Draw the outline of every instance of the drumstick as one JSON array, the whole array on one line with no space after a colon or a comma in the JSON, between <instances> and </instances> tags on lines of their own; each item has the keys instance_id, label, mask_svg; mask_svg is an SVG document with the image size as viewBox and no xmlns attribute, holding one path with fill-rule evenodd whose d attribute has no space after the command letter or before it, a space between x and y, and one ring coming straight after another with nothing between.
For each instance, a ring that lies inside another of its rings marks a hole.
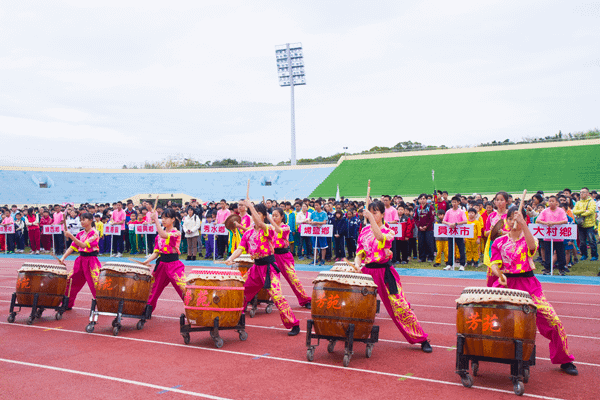
<instances>
[{"instance_id":1,"label":"drumstick","mask_svg":"<svg viewBox=\"0 0 600 400\"><path fill-rule=\"evenodd\" d=\"M250 184L250 179L248 179L247 183L247 187L246 200L249 200L249 196Z\"/></svg>"},{"instance_id":2,"label":"drumstick","mask_svg":"<svg viewBox=\"0 0 600 400\"><path fill-rule=\"evenodd\" d=\"M526 188L523 192L523 194L518 210L518 214L521 215L523 207L523 205L525 201L525 197L527 193L527 192ZM517 226L517 221L515 220L513 225L513 229L515 229Z\"/></svg>"},{"instance_id":3,"label":"drumstick","mask_svg":"<svg viewBox=\"0 0 600 400\"><path fill-rule=\"evenodd\" d=\"M369 178L368 182L368 186L367 195L366 199L365 210L368 210L368 207L370 203L370 192L371 188L370 183L371 182ZM368 220L365 216L364 220L364 224L367 225Z\"/></svg>"},{"instance_id":4,"label":"drumstick","mask_svg":"<svg viewBox=\"0 0 600 400\"><path fill-rule=\"evenodd\" d=\"M54 253L51 253L51 256L62 265L65 266L67 265L63 262L57 257L56 256Z\"/></svg>"},{"instance_id":5,"label":"drumstick","mask_svg":"<svg viewBox=\"0 0 600 400\"><path fill-rule=\"evenodd\" d=\"M137 263L141 265L143 265L147 267L149 265L142 263L144 262L141 262L138 260L131 258L129 258L127 259L133 262Z\"/></svg>"}]
</instances>

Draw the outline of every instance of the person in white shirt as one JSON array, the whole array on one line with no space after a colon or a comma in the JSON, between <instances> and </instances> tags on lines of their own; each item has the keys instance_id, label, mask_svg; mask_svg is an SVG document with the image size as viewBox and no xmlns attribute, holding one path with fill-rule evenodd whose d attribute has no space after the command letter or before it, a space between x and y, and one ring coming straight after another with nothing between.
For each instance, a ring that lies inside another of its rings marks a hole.
<instances>
[{"instance_id":1,"label":"person in white shirt","mask_svg":"<svg viewBox=\"0 0 600 400\"><path fill-rule=\"evenodd\" d=\"M192 260L196 260L198 247L199 230L202 222L192 207L188 207L187 211L187 215L183 219L183 230L185 233L185 237L187 241L187 252L188 254L186 260L188 261Z\"/></svg>"},{"instance_id":2,"label":"person in white shirt","mask_svg":"<svg viewBox=\"0 0 600 400\"><path fill-rule=\"evenodd\" d=\"M301 241L298 250L298 256L299 260L303 260L305 256L311 258L312 250L312 245L309 236L301 236ZM308 210L308 206L305 202L301 207L301 211L297 212L296 217L296 226L300 228L301 224L304 224L311 220L311 214Z\"/></svg>"}]
</instances>

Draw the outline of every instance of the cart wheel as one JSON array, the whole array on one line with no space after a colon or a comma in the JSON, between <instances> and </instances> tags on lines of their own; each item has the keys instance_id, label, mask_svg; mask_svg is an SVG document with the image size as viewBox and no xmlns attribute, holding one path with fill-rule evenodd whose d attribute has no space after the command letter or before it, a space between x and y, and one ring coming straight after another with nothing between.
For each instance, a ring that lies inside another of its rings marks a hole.
<instances>
[{"instance_id":1,"label":"cart wheel","mask_svg":"<svg viewBox=\"0 0 600 400\"><path fill-rule=\"evenodd\" d=\"M273 310L273 306L270 304L266 307L265 311L267 314L271 314Z\"/></svg>"},{"instance_id":2,"label":"cart wheel","mask_svg":"<svg viewBox=\"0 0 600 400\"><path fill-rule=\"evenodd\" d=\"M189 333L181 333L182 336L184 341L184 345L185 343L186 345L190 343L190 337Z\"/></svg>"},{"instance_id":3,"label":"cart wheel","mask_svg":"<svg viewBox=\"0 0 600 400\"><path fill-rule=\"evenodd\" d=\"M335 346L336 342L335 340L330 340L328 346L327 345L327 350L329 353L333 353L334 351Z\"/></svg>"},{"instance_id":4,"label":"cart wheel","mask_svg":"<svg viewBox=\"0 0 600 400\"><path fill-rule=\"evenodd\" d=\"M38 308L36 311L36 313L35 317L39 319L40 317L41 319L44 310L42 308Z\"/></svg>"},{"instance_id":5,"label":"cart wheel","mask_svg":"<svg viewBox=\"0 0 600 400\"><path fill-rule=\"evenodd\" d=\"M185 320L185 314L181 314L180 317L180 326L184 326L186 321Z\"/></svg>"},{"instance_id":6,"label":"cart wheel","mask_svg":"<svg viewBox=\"0 0 600 400\"><path fill-rule=\"evenodd\" d=\"M144 321L141 320L137 322L136 326L137 330L141 330L144 326Z\"/></svg>"},{"instance_id":7,"label":"cart wheel","mask_svg":"<svg viewBox=\"0 0 600 400\"><path fill-rule=\"evenodd\" d=\"M523 380L524 383L528 383L530 376L530 372L529 368L525 368L523 372L524 379Z\"/></svg>"},{"instance_id":8,"label":"cart wheel","mask_svg":"<svg viewBox=\"0 0 600 400\"><path fill-rule=\"evenodd\" d=\"M10 323L14 323L15 319L15 315L10 314L7 319L8 322Z\"/></svg>"},{"instance_id":9,"label":"cart wheel","mask_svg":"<svg viewBox=\"0 0 600 400\"><path fill-rule=\"evenodd\" d=\"M57 321L62 319L62 313L58 312L55 313L55 318Z\"/></svg>"},{"instance_id":10,"label":"cart wheel","mask_svg":"<svg viewBox=\"0 0 600 400\"><path fill-rule=\"evenodd\" d=\"M306 356L308 361L312 362L314 359L314 349L310 348L307 350Z\"/></svg>"},{"instance_id":11,"label":"cart wheel","mask_svg":"<svg viewBox=\"0 0 600 400\"><path fill-rule=\"evenodd\" d=\"M477 375L478 377L478 370L479 366L477 362L473 363L472 364L472 375L476 377Z\"/></svg>"},{"instance_id":12,"label":"cart wheel","mask_svg":"<svg viewBox=\"0 0 600 400\"><path fill-rule=\"evenodd\" d=\"M117 336L119 332L119 328L118 326L114 326L112 332L113 332L113 336Z\"/></svg>"},{"instance_id":13,"label":"cart wheel","mask_svg":"<svg viewBox=\"0 0 600 400\"><path fill-rule=\"evenodd\" d=\"M253 307L248 313L251 318L254 318L255 314L255 310Z\"/></svg>"},{"instance_id":14,"label":"cart wheel","mask_svg":"<svg viewBox=\"0 0 600 400\"><path fill-rule=\"evenodd\" d=\"M117 326L117 319L115 318L112 322L112 326L113 328Z\"/></svg>"},{"instance_id":15,"label":"cart wheel","mask_svg":"<svg viewBox=\"0 0 600 400\"><path fill-rule=\"evenodd\" d=\"M210 336L213 340L215 340L219 337L212 331L214 330L210 330L209 332Z\"/></svg>"},{"instance_id":16,"label":"cart wheel","mask_svg":"<svg viewBox=\"0 0 600 400\"><path fill-rule=\"evenodd\" d=\"M473 378L468 374L464 374L466 375L461 376L461 381L464 387L468 388L472 387L473 383Z\"/></svg>"},{"instance_id":17,"label":"cart wheel","mask_svg":"<svg viewBox=\"0 0 600 400\"><path fill-rule=\"evenodd\" d=\"M524 393L524 384L522 381L518 381L514 383L513 388L515 394L519 396L523 395Z\"/></svg>"},{"instance_id":18,"label":"cart wheel","mask_svg":"<svg viewBox=\"0 0 600 400\"><path fill-rule=\"evenodd\" d=\"M348 367L350 362L351 356L349 354L345 354L343 358L343 365L344 367Z\"/></svg>"},{"instance_id":19,"label":"cart wheel","mask_svg":"<svg viewBox=\"0 0 600 400\"><path fill-rule=\"evenodd\" d=\"M217 348L221 348L222 347L224 343L223 339L219 337L214 340L215 345Z\"/></svg>"},{"instance_id":20,"label":"cart wheel","mask_svg":"<svg viewBox=\"0 0 600 400\"><path fill-rule=\"evenodd\" d=\"M242 341L246 341L248 337L248 335L246 331L240 331L239 334L239 340Z\"/></svg>"},{"instance_id":21,"label":"cart wheel","mask_svg":"<svg viewBox=\"0 0 600 400\"><path fill-rule=\"evenodd\" d=\"M32 325L34 321L34 317L30 316L29 316L26 323L28 324L26 325Z\"/></svg>"},{"instance_id":22,"label":"cart wheel","mask_svg":"<svg viewBox=\"0 0 600 400\"><path fill-rule=\"evenodd\" d=\"M368 344L366 347L366 358L370 358L372 355L373 346L372 344Z\"/></svg>"},{"instance_id":23,"label":"cart wheel","mask_svg":"<svg viewBox=\"0 0 600 400\"><path fill-rule=\"evenodd\" d=\"M92 333L94 330L94 325L95 324L91 323L86 326L86 332L88 333Z\"/></svg>"}]
</instances>

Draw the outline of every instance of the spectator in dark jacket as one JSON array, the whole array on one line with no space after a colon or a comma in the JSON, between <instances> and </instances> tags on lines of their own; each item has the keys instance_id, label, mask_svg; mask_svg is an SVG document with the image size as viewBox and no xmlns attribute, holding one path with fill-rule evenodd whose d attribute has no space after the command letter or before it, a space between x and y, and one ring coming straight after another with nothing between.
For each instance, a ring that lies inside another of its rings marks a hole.
<instances>
[{"instance_id":1,"label":"spectator in dark jacket","mask_svg":"<svg viewBox=\"0 0 600 400\"><path fill-rule=\"evenodd\" d=\"M336 261L345 258L345 249L344 251L345 238L348 232L348 222L340 209L335 212L335 217L333 221L333 232L335 244L335 253Z\"/></svg>"},{"instance_id":2,"label":"spectator in dark jacket","mask_svg":"<svg viewBox=\"0 0 600 400\"><path fill-rule=\"evenodd\" d=\"M433 231L435 218L433 205L427 203L427 194L421 194L418 199L419 205L415 210L415 222L418 229L418 236L419 258L421 262L433 262L435 247L435 243Z\"/></svg>"},{"instance_id":3,"label":"spectator in dark jacket","mask_svg":"<svg viewBox=\"0 0 600 400\"><path fill-rule=\"evenodd\" d=\"M348 253L348 258L352 260L355 256L356 248L356 244L360 231L360 223L359 219L355 214L353 210L349 210L347 214L347 233L346 242Z\"/></svg>"}]
</instances>

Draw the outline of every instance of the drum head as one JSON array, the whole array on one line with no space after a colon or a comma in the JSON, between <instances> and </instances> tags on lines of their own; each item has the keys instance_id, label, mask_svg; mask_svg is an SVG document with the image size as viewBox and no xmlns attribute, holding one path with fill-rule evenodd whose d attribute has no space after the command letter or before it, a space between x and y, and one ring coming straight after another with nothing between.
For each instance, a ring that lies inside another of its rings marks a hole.
<instances>
[{"instance_id":1,"label":"drum head","mask_svg":"<svg viewBox=\"0 0 600 400\"><path fill-rule=\"evenodd\" d=\"M347 285L352 286L371 287L376 288L377 286L371 276L367 274L357 273L352 273L336 271L324 271L319 273L317 277L313 282L313 284L319 282L325 282L329 281Z\"/></svg>"},{"instance_id":2,"label":"drum head","mask_svg":"<svg viewBox=\"0 0 600 400\"><path fill-rule=\"evenodd\" d=\"M252 263L253 265L254 261L250 254L243 254L234 260L232 260L236 263Z\"/></svg>"},{"instance_id":3,"label":"drum head","mask_svg":"<svg viewBox=\"0 0 600 400\"><path fill-rule=\"evenodd\" d=\"M224 222L225 226L228 230L232 231L237 228L236 227L235 222L241 223L241 218L240 216L236 214L231 214L233 215L228 216Z\"/></svg>"},{"instance_id":4,"label":"drum head","mask_svg":"<svg viewBox=\"0 0 600 400\"><path fill-rule=\"evenodd\" d=\"M150 267L135 263L115 262L107 262L100 270L111 270L116 272L125 273L133 273L143 275L151 275L151 271Z\"/></svg>"},{"instance_id":5,"label":"drum head","mask_svg":"<svg viewBox=\"0 0 600 400\"><path fill-rule=\"evenodd\" d=\"M483 303L496 302L510 303L520 305L527 304L535 307L533 300L529 293L524 291L504 288L476 287L466 287L463 291L460 297L455 301L459 304Z\"/></svg>"},{"instance_id":6,"label":"drum head","mask_svg":"<svg viewBox=\"0 0 600 400\"><path fill-rule=\"evenodd\" d=\"M68 275L67 267L59 264L41 263L37 263L27 262L22 264L22 267L17 272L46 272L55 274L60 275Z\"/></svg>"},{"instance_id":7,"label":"drum head","mask_svg":"<svg viewBox=\"0 0 600 400\"><path fill-rule=\"evenodd\" d=\"M191 283L197 279L208 280L216 280L220 281L227 280L236 280L244 282L242 275L239 270L234 269L222 268L203 268L199 269L193 269L186 279L186 283Z\"/></svg>"}]
</instances>

